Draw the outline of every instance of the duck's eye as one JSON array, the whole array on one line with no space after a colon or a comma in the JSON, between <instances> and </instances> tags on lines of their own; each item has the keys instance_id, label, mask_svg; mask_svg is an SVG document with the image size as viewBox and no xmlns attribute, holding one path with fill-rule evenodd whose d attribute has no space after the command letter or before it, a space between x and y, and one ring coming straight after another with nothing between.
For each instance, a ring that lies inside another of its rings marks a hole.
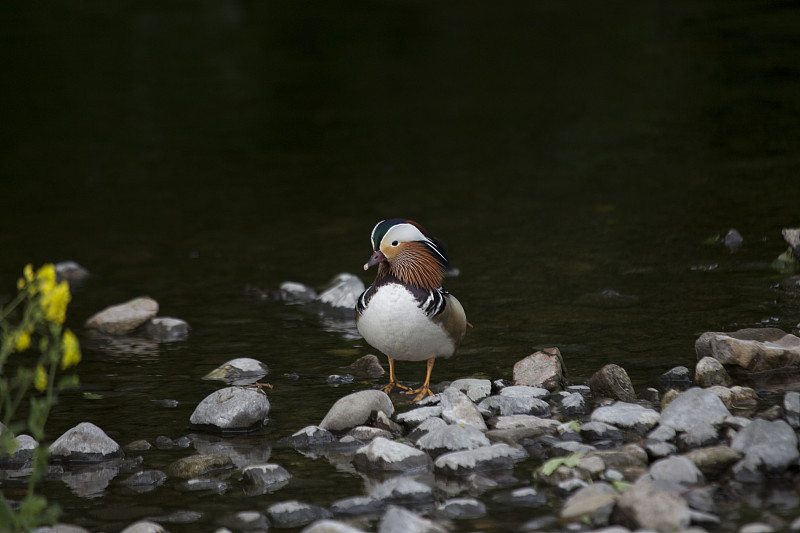
<instances>
[{"instance_id":1,"label":"duck's eye","mask_svg":"<svg viewBox=\"0 0 800 533\"><path fill-rule=\"evenodd\" d=\"M396 240L391 243L392 246L398 246L399 242Z\"/></svg>"}]
</instances>

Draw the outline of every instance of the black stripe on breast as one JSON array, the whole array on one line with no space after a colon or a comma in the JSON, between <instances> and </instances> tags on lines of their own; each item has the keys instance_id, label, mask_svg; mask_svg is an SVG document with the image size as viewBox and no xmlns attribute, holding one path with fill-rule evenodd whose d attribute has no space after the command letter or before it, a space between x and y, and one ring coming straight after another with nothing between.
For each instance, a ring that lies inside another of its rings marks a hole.
<instances>
[{"instance_id":1,"label":"black stripe on breast","mask_svg":"<svg viewBox=\"0 0 800 533\"><path fill-rule=\"evenodd\" d=\"M362 314L372 298L380 287L393 283L401 285L409 291L417 301L419 306L428 317L433 317L444 312L446 308L446 297L449 293L441 287L434 290L427 290L402 283L395 277L391 275L387 275L380 279L361 294L358 299L356 305L356 313Z\"/></svg>"}]
</instances>

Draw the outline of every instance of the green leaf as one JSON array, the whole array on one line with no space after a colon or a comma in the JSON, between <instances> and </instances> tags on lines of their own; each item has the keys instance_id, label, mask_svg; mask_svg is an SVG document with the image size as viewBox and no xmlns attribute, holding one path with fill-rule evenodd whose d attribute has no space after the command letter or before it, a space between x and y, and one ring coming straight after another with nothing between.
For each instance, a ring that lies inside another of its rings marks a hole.
<instances>
[{"instance_id":1,"label":"green leaf","mask_svg":"<svg viewBox=\"0 0 800 533\"><path fill-rule=\"evenodd\" d=\"M631 485L632 484L626 481L613 481L612 480L611 485L617 492L622 493L626 491Z\"/></svg>"},{"instance_id":2,"label":"green leaf","mask_svg":"<svg viewBox=\"0 0 800 533\"><path fill-rule=\"evenodd\" d=\"M66 389L77 388L79 385L79 377L75 374L69 374L61 377L58 382L57 389L58 391L62 391Z\"/></svg>"},{"instance_id":3,"label":"green leaf","mask_svg":"<svg viewBox=\"0 0 800 533\"><path fill-rule=\"evenodd\" d=\"M569 425L569 427L572 431L579 432L581 431L581 426L579 422L575 420L573 420Z\"/></svg>"},{"instance_id":4,"label":"green leaf","mask_svg":"<svg viewBox=\"0 0 800 533\"><path fill-rule=\"evenodd\" d=\"M84 392L83 394L83 398L89 400L100 400L104 398L102 395L89 392Z\"/></svg>"},{"instance_id":5,"label":"green leaf","mask_svg":"<svg viewBox=\"0 0 800 533\"><path fill-rule=\"evenodd\" d=\"M541 466L539 470L543 475L548 476L552 475L559 467L563 465L572 468L578 466L584 455L583 453L574 453L567 456L559 457L548 460Z\"/></svg>"},{"instance_id":6,"label":"green leaf","mask_svg":"<svg viewBox=\"0 0 800 533\"><path fill-rule=\"evenodd\" d=\"M573 468L579 466L582 459L585 453L574 453L569 455L564 458L564 465Z\"/></svg>"}]
</instances>

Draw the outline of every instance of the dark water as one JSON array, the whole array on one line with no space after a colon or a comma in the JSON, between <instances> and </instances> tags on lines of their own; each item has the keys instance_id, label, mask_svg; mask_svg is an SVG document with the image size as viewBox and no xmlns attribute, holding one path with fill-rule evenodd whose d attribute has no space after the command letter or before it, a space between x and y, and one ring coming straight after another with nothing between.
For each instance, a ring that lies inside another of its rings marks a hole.
<instances>
[{"instance_id":1,"label":"dark water","mask_svg":"<svg viewBox=\"0 0 800 533\"><path fill-rule=\"evenodd\" d=\"M81 421L95 422L119 442L186 435L193 407L218 385L198 379L223 361L238 356L256 357L272 367L271 420L264 435L240 439L244 446L266 446L308 424L318 423L335 399L373 383L331 388L325 378L371 348L302 308L244 297L245 283L272 289L285 279L320 286L339 271L359 272L369 254L368 233L379 219L401 216L417 220L446 241L460 275L447 281L474 323L458 357L436 364L435 381L469 376L510 377L512 364L538 347L559 345L574 383L581 383L607 361L624 366L640 390L673 365L694 366L693 340L703 331L767 325L789 329L800 320L800 295L782 288L768 264L785 248L779 229L800 224L798 188L800 168L800 8L793 2L532 2L432 4L428 2L76 2L7 2L0 6L0 102L0 293L10 294L24 264L72 259L88 267L94 276L75 295L67 323L77 330L88 316L108 305L146 294L159 300L162 315L182 317L193 326L189 341L161 346L144 343L106 348L85 344L80 391L67 394L49 422L50 439ZM77 497L62 482L50 481L42 490L65 509L62 519L96 530L116 531L134 520L190 509L204 514L190 525L166 524L173 531L212 530L218 516L294 498L323 505L362 491L363 479L277 447L271 457L296 475L290 486L271 496L246 497L234 479L226 494L181 491L174 482L143 496L126 491L116 478L94 497ZM491 508L488 518L469 525L488 532L512 529L541 511L502 512ZM705 241L735 226L745 238L737 253ZM147 452L146 468L161 468L187 452ZM761 506L782 514L781 503L756 497L737 516L757 515ZM423 366L399 366L402 379L422 379ZM176 409L152 402L177 399Z\"/></svg>"}]
</instances>

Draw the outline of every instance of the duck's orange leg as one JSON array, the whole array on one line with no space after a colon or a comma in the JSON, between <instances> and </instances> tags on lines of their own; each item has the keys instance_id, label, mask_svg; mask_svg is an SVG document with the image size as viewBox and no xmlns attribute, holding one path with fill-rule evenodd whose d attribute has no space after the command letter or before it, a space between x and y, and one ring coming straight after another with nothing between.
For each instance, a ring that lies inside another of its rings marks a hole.
<instances>
[{"instance_id":1,"label":"duck's orange leg","mask_svg":"<svg viewBox=\"0 0 800 533\"><path fill-rule=\"evenodd\" d=\"M391 358L388 358L389 366L390 380L388 384L379 389L388 394L396 388L400 389L405 392L410 390L409 388L403 385L398 382L395 375L394 366L395 360Z\"/></svg>"},{"instance_id":2,"label":"duck's orange leg","mask_svg":"<svg viewBox=\"0 0 800 533\"><path fill-rule=\"evenodd\" d=\"M403 394L416 394L412 400L413 402L417 402L428 396L432 396L433 394L429 387L430 381L431 376L435 361L435 358L431 358L427 360L427 369L425 382L423 384L419 389L409 390Z\"/></svg>"}]
</instances>

